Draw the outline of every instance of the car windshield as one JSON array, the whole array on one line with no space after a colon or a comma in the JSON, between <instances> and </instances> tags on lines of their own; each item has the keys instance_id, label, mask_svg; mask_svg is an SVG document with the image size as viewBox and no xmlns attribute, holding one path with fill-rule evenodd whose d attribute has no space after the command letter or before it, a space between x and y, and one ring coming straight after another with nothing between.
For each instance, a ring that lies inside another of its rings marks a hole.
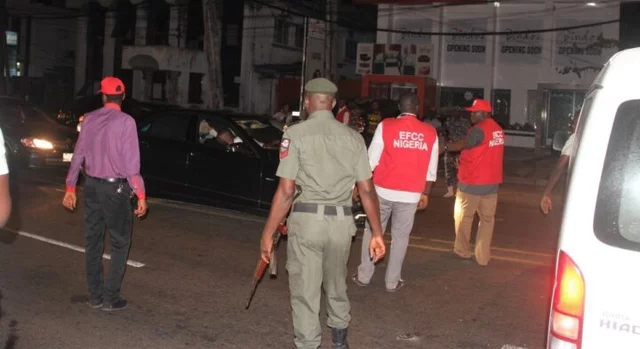
<instances>
[{"instance_id":1,"label":"car windshield","mask_svg":"<svg viewBox=\"0 0 640 349\"><path fill-rule=\"evenodd\" d=\"M269 124L257 119L235 119L234 122L241 127L256 141L265 149L278 149L282 136L282 131Z\"/></svg>"}]
</instances>

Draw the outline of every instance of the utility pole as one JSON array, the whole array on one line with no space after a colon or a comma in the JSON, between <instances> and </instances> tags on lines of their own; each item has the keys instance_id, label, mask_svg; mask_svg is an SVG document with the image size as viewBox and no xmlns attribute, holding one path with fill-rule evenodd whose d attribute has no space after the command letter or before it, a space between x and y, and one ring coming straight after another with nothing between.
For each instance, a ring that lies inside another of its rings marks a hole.
<instances>
[{"instance_id":1,"label":"utility pole","mask_svg":"<svg viewBox=\"0 0 640 349\"><path fill-rule=\"evenodd\" d=\"M308 42L308 38L309 18L305 16L304 21L304 31L303 50L302 55L301 78L300 95L299 104L300 119L304 120L307 118L306 112L303 107L304 91L304 86L306 82L307 70L306 66L307 52Z\"/></svg>"},{"instance_id":2,"label":"utility pole","mask_svg":"<svg viewBox=\"0 0 640 349\"><path fill-rule=\"evenodd\" d=\"M8 28L8 14L6 6L6 0L0 0L0 75L0 93L5 94L9 92L7 88L7 62L8 54L7 56L6 34L5 34Z\"/></svg>"},{"instance_id":3,"label":"utility pole","mask_svg":"<svg viewBox=\"0 0 640 349\"><path fill-rule=\"evenodd\" d=\"M207 80L210 92L206 94L204 100L208 108L221 109L224 107L224 99L221 60L221 50L222 20L223 0L202 0L203 10L204 34L204 50L207 58L208 68Z\"/></svg>"}]
</instances>

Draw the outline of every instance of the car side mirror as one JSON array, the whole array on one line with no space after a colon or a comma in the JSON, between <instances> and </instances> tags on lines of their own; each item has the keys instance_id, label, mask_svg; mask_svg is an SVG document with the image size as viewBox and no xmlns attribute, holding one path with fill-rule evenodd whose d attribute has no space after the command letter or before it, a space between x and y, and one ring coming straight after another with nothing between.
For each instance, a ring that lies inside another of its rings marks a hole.
<instances>
[{"instance_id":1,"label":"car side mirror","mask_svg":"<svg viewBox=\"0 0 640 349\"><path fill-rule=\"evenodd\" d=\"M553 149L556 151L561 151L571 134L569 131L557 131L554 135L553 142Z\"/></svg>"}]
</instances>

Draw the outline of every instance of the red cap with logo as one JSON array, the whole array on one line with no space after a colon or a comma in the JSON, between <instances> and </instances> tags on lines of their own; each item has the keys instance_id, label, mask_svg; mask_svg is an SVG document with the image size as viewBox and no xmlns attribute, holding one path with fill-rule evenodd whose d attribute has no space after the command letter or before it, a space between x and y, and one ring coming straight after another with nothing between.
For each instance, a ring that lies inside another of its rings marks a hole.
<instances>
[{"instance_id":1,"label":"red cap with logo","mask_svg":"<svg viewBox=\"0 0 640 349\"><path fill-rule=\"evenodd\" d=\"M115 77L105 77L101 82L101 88L99 92L103 94L110 95L119 95L125 93L125 88L123 82L119 79Z\"/></svg>"},{"instance_id":2,"label":"red cap with logo","mask_svg":"<svg viewBox=\"0 0 640 349\"><path fill-rule=\"evenodd\" d=\"M490 103L486 100L482 99L475 99L471 107L465 108L466 111L475 112L492 112L492 108Z\"/></svg>"}]
</instances>

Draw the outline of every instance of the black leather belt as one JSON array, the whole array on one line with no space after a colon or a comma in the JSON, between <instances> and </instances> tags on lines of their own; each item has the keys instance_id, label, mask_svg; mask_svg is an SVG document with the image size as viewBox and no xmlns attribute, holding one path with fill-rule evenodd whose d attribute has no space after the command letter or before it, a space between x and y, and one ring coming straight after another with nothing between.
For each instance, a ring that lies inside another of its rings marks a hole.
<instances>
[{"instance_id":1,"label":"black leather belt","mask_svg":"<svg viewBox=\"0 0 640 349\"><path fill-rule=\"evenodd\" d=\"M328 216L338 216L338 207L342 208L344 215L351 215L352 211L351 207L345 206L340 206L324 205L312 203L295 203L292 212L309 213L322 213ZM324 211L319 211L319 206L324 206Z\"/></svg>"},{"instance_id":2,"label":"black leather belt","mask_svg":"<svg viewBox=\"0 0 640 349\"><path fill-rule=\"evenodd\" d=\"M127 179L125 178L101 178L90 176L86 176L89 178L96 181L106 183L112 183L119 184L127 182Z\"/></svg>"}]
</instances>

